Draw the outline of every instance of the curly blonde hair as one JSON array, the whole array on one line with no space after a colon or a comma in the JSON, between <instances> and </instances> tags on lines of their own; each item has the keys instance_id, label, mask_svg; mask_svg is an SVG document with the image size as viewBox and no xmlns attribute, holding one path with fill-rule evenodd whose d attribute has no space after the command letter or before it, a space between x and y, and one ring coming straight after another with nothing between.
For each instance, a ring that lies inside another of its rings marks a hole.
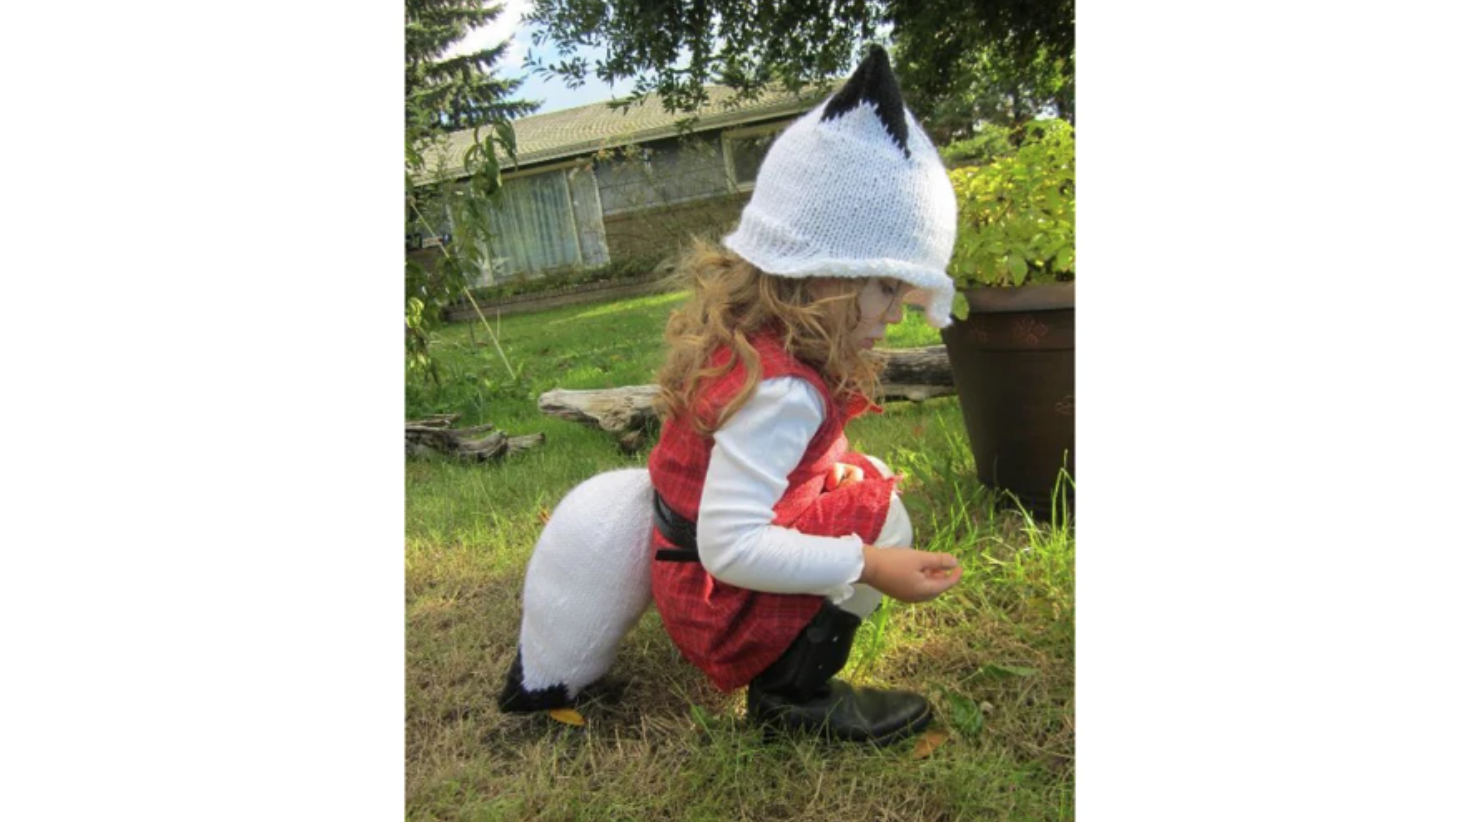
<instances>
[{"instance_id":1,"label":"curly blonde hair","mask_svg":"<svg viewBox=\"0 0 1474 822\"><path fill-rule=\"evenodd\" d=\"M690 413L690 422L700 434L710 435L749 400L762 377L760 358L750 340L763 329L774 328L779 342L798 360L813 367L822 376L833 397L842 402L853 396L875 397L881 369L880 359L857 344L850 332L860 323L858 296L866 282L848 278L836 280L831 296L815 294L815 279L776 276L762 271L733 252L699 239L679 258L672 278L693 295L668 321L664 336L670 350L657 376L659 394L654 407L663 421L683 414L695 406L696 393L703 382L725 376L741 363L746 372L743 386L712 422ZM713 352L727 345L737 354L721 366L709 366Z\"/></svg>"}]
</instances>

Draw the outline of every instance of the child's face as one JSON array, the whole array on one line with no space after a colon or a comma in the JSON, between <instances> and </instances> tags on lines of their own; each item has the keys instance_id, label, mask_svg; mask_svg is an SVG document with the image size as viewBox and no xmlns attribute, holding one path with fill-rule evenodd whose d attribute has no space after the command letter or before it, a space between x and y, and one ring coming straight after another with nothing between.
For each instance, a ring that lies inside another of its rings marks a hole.
<instances>
[{"instance_id":1,"label":"child's face","mask_svg":"<svg viewBox=\"0 0 1474 822\"><path fill-rule=\"evenodd\" d=\"M858 324L851 332L851 336L861 348L872 349L876 341L883 339L888 325L900 322L903 318L903 300L912 287L894 278L873 277L866 280L857 298L860 316ZM846 281L835 278L826 278L815 282L814 293L821 298L836 297L844 294Z\"/></svg>"},{"instance_id":2,"label":"child's face","mask_svg":"<svg viewBox=\"0 0 1474 822\"><path fill-rule=\"evenodd\" d=\"M912 286L892 278L873 277L868 279L858 298L861 320L852 335L858 344L867 349L873 348L876 342L884 338L887 325L898 323L903 319L903 299Z\"/></svg>"}]
</instances>

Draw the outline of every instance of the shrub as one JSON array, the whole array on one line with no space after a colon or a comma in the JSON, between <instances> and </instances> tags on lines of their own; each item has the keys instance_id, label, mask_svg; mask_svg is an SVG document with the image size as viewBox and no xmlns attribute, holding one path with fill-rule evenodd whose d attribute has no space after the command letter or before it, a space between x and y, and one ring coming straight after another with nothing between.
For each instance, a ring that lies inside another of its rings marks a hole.
<instances>
[{"instance_id":1,"label":"shrub","mask_svg":"<svg viewBox=\"0 0 1474 822\"><path fill-rule=\"evenodd\" d=\"M961 167L949 172L958 199L959 217L956 248L949 270L959 288L983 286L1021 286L1026 284L1070 281L1074 280L1075 234L1075 168L1073 128L1062 120L1031 123L1028 136L1014 155L996 157L990 165Z\"/></svg>"},{"instance_id":2,"label":"shrub","mask_svg":"<svg viewBox=\"0 0 1474 822\"><path fill-rule=\"evenodd\" d=\"M981 132L970 138L953 142L939 149L939 154L949 169L961 166L984 165L992 162L995 158L1012 153L1014 149L1007 128L988 123L983 125Z\"/></svg>"},{"instance_id":3,"label":"shrub","mask_svg":"<svg viewBox=\"0 0 1474 822\"><path fill-rule=\"evenodd\" d=\"M602 266L591 268L577 268L552 271L536 276L522 273L498 284L471 290L479 302L495 302L521 296L533 295L576 286L599 283L611 283L637 279L656 272L660 268L661 259L651 258L629 258L614 260Z\"/></svg>"}]
</instances>

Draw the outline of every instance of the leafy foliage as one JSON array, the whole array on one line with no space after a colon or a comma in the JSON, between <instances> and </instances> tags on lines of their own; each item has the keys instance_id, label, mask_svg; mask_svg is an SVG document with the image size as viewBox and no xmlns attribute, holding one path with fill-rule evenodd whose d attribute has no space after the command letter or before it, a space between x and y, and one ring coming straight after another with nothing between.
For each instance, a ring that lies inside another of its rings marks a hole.
<instances>
[{"instance_id":1,"label":"leafy foliage","mask_svg":"<svg viewBox=\"0 0 1474 822\"><path fill-rule=\"evenodd\" d=\"M834 75L850 64L857 42L875 37L884 6L874 0L835 3L828 0L800 0L778 4L740 0L671 0L653 3L606 3L593 0L537 0L528 20L542 26L533 43L552 42L560 59L550 64L533 60L536 71L563 77L571 85L580 85L591 75L605 82L634 77L633 97L658 93L669 110L693 111L708 99L703 84L717 82L734 87L748 98L769 82L778 81L797 92L805 83ZM581 46L606 46L607 56L592 64L574 51Z\"/></svg>"},{"instance_id":2,"label":"leafy foliage","mask_svg":"<svg viewBox=\"0 0 1474 822\"><path fill-rule=\"evenodd\" d=\"M863 44L875 39L882 26L893 25L893 35L908 54L907 88L924 80L939 95L974 75L978 55L986 55L991 65L1025 67L1042 60L1072 79L1074 47L1074 0L983 0L942 4L924 0L789 0L780 4L758 0L663 0L646 3L607 3L594 0L537 0L529 20L543 27L533 42L554 44L558 60L534 63L536 69L578 86L591 76L605 82L634 77L634 96L657 93L670 110L692 111L707 99L702 85L718 81L752 97L767 83L780 82L790 90L832 76L849 66ZM579 47L604 46L608 56L591 63L577 52Z\"/></svg>"},{"instance_id":3,"label":"leafy foliage","mask_svg":"<svg viewBox=\"0 0 1474 822\"><path fill-rule=\"evenodd\" d=\"M511 119L536 109L537 103L511 98L521 81L496 78L494 68L507 51L507 41L467 55L447 56L452 47L474 29L496 20L504 6L487 0L406 0L405 135L405 211L407 252L432 237L440 251L429 265L406 254L405 273L406 370L438 379L429 351L429 331L443 308L477 277L489 258L491 244L489 210L502 182L497 148L515 159L516 148ZM448 155L450 133L472 128L473 142L454 169Z\"/></svg>"},{"instance_id":4,"label":"leafy foliage","mask_svg":"<svg viewBox=\"0 0 1474 822\"><path fill-rule=\"evenodd\" d=\"M511 98L521 81L498 78L493 74L498 63L505 56L510 43L505 41L467 55L447 56L450 49L472 31L493 22L503 12L503 3L486 0L406 0L405 66L406 129L430 129L449 132L505 122L535 109L537 104Z\"/></svg>"},{"instance_id":5,"label":"leafy foliage","mask_svg":"<svg viewBox=\"0 0 1474 822\"><path fill-rule=\"evenodd\" d=\"M492 286L470 289L472 295L479 301L493 301L554 291L571 287L601 283L612 283L642 278L661 270L661 258L653 256L647 257L616 259L604 265L590 268L574 268L544 273L534 277L518 274L501 283Z\"/></svg>"},{"instance_id":6,"label":"leafy foliage","mask_svg":"<svg viewBox=\"0 0 1474 822\"><path fill-rule=\"evenodd\" d=\"M938 149L940 155L949 168L967 165L984 165L999 157L1013 153L1016 149L1010 138L1010 131L1006 127L985 123L975 136L955 141Z\"/></svg>"},{"instance_id":7,"label":"leafy foliage","mask_svg":"<svg viewBox=\"0 0 1474 822\"><path fill-rule=\"evenodd\" d=\"M950 173L959 204L958 239L949 271L960 288L984 286L1009 286L1073 280L1075 259L1075 171L1073 126L1055 119L1035 124L1017 154L997 158L989 165L957 168Z\"/></svg>"},{"instance_id":8,"label":"leafy foliage","mask_svg":"<svg viewBox=\"0 0 1474 822\"><path fill-rule=\"evenodd\" d=\"M907 3L896 7L894 63L909 105L938 145L974 135L980 122L1008 127L1016 146L1022 139L1025 125L1040 115L1056 116L1074 123L1074 65L1073 0L1031 0L1027 3L993 2L959 4Z\"/></svg>"}]
</instances>

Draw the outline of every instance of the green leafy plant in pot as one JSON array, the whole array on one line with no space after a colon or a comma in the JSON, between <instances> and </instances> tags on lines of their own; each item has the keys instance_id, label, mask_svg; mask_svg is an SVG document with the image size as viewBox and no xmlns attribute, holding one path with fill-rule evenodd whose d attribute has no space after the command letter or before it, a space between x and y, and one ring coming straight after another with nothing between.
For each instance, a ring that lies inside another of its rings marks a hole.
<instances>
[{"instance_id":1,"label":"green leafy plant in pot","mask_svg":"<svg viewBox=\"0 0 1474 822\"><path fill-rule=\"evenodd\" d=\"M959 292L953 325L943 332L980 481L987 485L1012 492L1033 513L1046 516L1073 496L1074 454L1074 349L1075 171L1073 129L1067 122L1034 121L1016 153L996 158L988 165L957 168L950 172L959 205L958 237L950 270Z\"/></svg>"}]
</instances>

